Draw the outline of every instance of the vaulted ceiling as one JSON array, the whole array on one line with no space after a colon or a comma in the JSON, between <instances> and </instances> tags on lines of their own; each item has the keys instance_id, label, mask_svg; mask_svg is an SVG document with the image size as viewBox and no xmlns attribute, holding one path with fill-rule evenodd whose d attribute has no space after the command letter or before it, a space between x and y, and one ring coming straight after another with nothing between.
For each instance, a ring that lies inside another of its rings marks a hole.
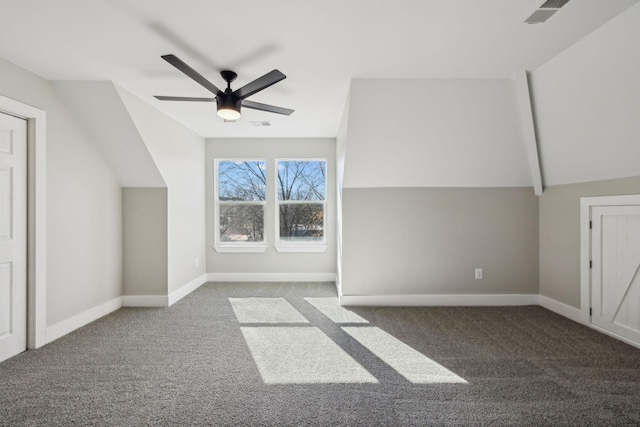
<instances>
[{"instance_id":1,"label":"vaulted ceiling","mask_svg":"<svg viewBox=\"0 0 640 427\"><path fill-rule=\"evenodd\" d=\"M544 24L528 25L523 22L544 0L374 0L363 2L339 0L304 2L293 0L224 2L217 0L61 0L46 2L35 0L0 0L3 20L0 29L0 56L49 80L109 80L130 91L204 137L336 137L352 78L509 78L517 71L536 69L573 44L638 2L634 0L572 0ZM275 68L285 72L287 79L253 96L252 100L296 109L290 117L244 109L242 118L234 123L225 123L215 115L215 105L208 103L169 103L156 100L152 95L211 96L206 91L160 58L169 52L177 55L217 85L224 86L218 71L231 68L240 75L232 87L239 87ZM413 96L410 90L382 92L377 100L381 108L402 103L402 98ZM254 127L250 121L270 120L271 127Z\"/></svg>"}]
</instances>

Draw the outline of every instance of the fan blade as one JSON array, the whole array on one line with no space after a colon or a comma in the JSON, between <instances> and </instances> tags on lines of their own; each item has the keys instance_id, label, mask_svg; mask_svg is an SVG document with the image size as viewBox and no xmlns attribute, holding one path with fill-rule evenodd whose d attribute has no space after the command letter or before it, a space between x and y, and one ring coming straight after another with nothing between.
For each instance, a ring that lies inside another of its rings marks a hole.
<instances>
[{"instance_id":1,"label":"fan blade","mask_svg":"<svg viewBox=\"0 0 640 427\"><path fill-rule=\"evenodd\" d=\"M233 92L233 96L234 95L241 99L244 99L276 83L286 78L286 77L283 73L276 69L270 72L248 84L240 88Z\"/></svg>"},{"instance_id":2,"label":"fan blade","mask_svg":"<svg viewBox=\"0 0 640 427\"><path fill-rule=\"evenodd\" d=\"M269 112L285 115L291 115L295 110L275 106L271 105L265 104L244 100L242 102L242 107Z\"/></svg>"},{"instance_id":3,"label":"fan blade","mask_svg":"<svg viewBox=\"0 0 640 427\"><path fill-rule=\"evenodd\" d=\"M160 56L165 60L189 77L211 92L217 95L224 92L222 91L193 69L173 54Z\"/></svg>"},{"instance_id":4,"label":"fan blade","mask_svg":"<svg viewBox=\"0 0 640 427\"><path fill-rule=\"evenodd\" d=\"M216 102L216 98L209 98L187 97L165 96L153 96L157 99L163 101L183 101L204 102Z\"/></svg>"}]
</instances>

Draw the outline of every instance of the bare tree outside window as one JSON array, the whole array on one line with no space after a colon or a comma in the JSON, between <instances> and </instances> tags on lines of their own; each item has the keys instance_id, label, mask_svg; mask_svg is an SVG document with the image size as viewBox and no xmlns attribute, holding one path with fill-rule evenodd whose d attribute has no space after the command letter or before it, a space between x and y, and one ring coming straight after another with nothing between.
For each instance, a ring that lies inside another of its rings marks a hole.
<instances>
[{"instance_id":1,"label":"bare tree outside window","mask_svg":"<svg viewBox=\"0 0 640 427\"><path fill-rule=\"evenodd\" d=\"M326 162L315 160L308 161L298 160L288 160L286 161L278 161L277 166L278 171L277 182L279 217L279 239L283 241L295 242L310 241L324 241L326 180Z\"/></svg>"},{"instance_id":2,"label":"bare tree outside window","mask_svg":"<svg viewBox=\"0 0 640 427\"><path fill-rule=\"evenodd\" d=\"M266 162L261 159L256 161L218 161L218 168L219 233L220 242L264 242L264 212L266 201Z\"/></svg>"}]
</instances>

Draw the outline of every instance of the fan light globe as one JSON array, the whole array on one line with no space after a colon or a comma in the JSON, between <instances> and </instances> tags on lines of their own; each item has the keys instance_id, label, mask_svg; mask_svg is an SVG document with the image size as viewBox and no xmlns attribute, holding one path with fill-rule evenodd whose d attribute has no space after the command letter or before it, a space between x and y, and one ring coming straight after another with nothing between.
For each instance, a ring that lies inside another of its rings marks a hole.
<instances>
[{"instance_id":1,"label":"fan light globe","mask_svg":"<svg viewBox=\"0 0 640 427\"><path fill-rule=\"evenodd\" d=\"M239 119L241 115L240 112L234 109L230 108L221 108L217 110L217 115L225 120L235 120Z\"/></svg>"}]
</instances>

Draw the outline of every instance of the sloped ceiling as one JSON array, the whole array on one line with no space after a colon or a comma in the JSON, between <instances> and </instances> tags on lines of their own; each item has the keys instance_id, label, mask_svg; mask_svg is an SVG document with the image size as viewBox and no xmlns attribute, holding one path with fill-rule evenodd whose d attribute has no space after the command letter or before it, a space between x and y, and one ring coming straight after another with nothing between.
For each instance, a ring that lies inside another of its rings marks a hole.
<instances>
[{"instance_id":1,"label":"sloped ceiling","mask_svg":"<svg viewBox=\"0 0 640 427\"><path fill-rule=\"evenodd\" d=\"M508 78L516 71L535 69L634 4L637 0L572 0L544 25L526 25L523 20L542 4L544 0L372 0L364 2L339 0L312 2L293 0L262 1L176 0L0 0L3 21L0 27L0 56L49 80L112 81L150 103L203 137L336 137L351 78ZM208 96L207 91L183 75L159 57L173 52L220 86L219 69L232 68L240 75L233 87L239 87L277 67L288 76L286 80L254 96L252 100L293 108L297 111L289 117L247 110L237 123L224 123L215 116L215 105L209 104L163 103L152 98L154 94L193 96ZM272 120L271 127L251 127L250 120ZM375 105L383 108L390 94L381 94ZM396 93L408 98L412 93Z\"/></svg>"},{"instance_id":2,"label":"sloped ceiling","mask_svg":"<svg viewBox=\"0 0 640 427\"><path fill-rule=\"evenodd\" d=\"M54 87L79 119L85 129L97 145L119 181L120 185L124 187L166 187L165 182L160 173L145 144L113 83L106 81L76 81L70 82L59 81L54 83Z\"/></svg>"},{"instance_id":3,"label":"sloped ceiling","mask_svg":"<svg viewBox=\"0 0 640 427\"><path fill-rule=\"evenodd\" d=\"M344 187L505 187L532 186L518 109L514 81L507 79L358 79L353 81L350 94L348 131L344 171ZM393 91L404 93L411 92L415 95L403 100L394 100L384 110L375 103L381 93L389 93Z\"/></svg>"},{"instance_id":4,"label":"sloped ceiling","mask_svg":"<svg viewBox=\"0 0 640 427\"><path fill-rule=\"evenodd\" d=\"M532 73L531 84L541 158L543 178L547 185L564 184L634 176L640 176L640 85L640 55L637 50L640 45L640 5L637 5L577 43Z\"/></svg>"}]
</instances>

